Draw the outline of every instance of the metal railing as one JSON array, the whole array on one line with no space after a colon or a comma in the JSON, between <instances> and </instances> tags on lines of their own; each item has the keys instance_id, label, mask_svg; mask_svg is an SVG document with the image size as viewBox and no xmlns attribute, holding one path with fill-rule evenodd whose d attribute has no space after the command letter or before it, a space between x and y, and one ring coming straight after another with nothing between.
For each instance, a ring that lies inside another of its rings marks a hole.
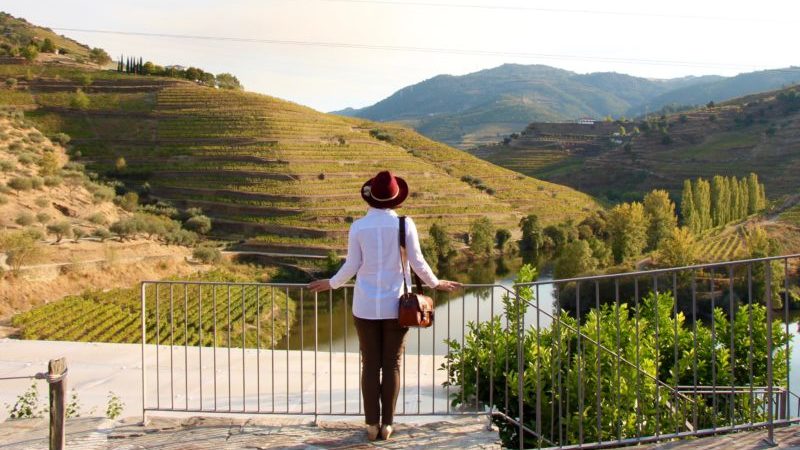
<instances>
[{"instance_id":1,"label":"metal railing","mask_svg":"<svg viewBox=\"0 0 800 450\"><path fill-rule=\"evenodd\" d=\"M397 415L486 415L498 426L505 444L521 448L604 448L765 427L772 442L774 427L798 421L800 398L792 390L792 369L790 360L792 291L798 286L797 264L800 254L675 268L527 283L470 285L457 294L435 293L437 307L434 327L409 331L403 356ZM147 281L141 287L143 416L152 411L260 414L361 415L360 356L350 308L352 285L325 294L312 294L302 284ZM767 332L775 319L781 323Z\"/></svg>"}]
</instances>

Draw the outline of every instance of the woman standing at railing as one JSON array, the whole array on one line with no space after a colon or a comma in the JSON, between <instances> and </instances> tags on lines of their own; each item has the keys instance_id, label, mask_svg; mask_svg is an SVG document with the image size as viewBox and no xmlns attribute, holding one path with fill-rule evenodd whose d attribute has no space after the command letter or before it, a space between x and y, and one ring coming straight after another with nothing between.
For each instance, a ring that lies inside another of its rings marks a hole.
<instances>
[{"instance_id":1,"label":"woman standing at railing","mask_svg":"<svg viewBox=\"0 0 800 450\"><path fill-rule=\"evenodd\" d=\"M353 222L349 231L347 261L331 279L313 281L308 287L315 293L340 287L356 275L352 309L362 360L361 384L368 440L376 440L379 434L387 440L392 433L393 416L400 387L400 366L407 329L397 323L399 299L403 292L404 281L411 286L411 279L404 280L399 244L400 219L394 210L402 204L409 192L407 182L385 170L362 185L361 196L371 206L365 216ZM410 218L406 218L405 236L409 265L429 287L445 291L451 291L460 287L459 283L438 279L424 259L421 250L416 226Z\"/></svg>"}]
</instances>

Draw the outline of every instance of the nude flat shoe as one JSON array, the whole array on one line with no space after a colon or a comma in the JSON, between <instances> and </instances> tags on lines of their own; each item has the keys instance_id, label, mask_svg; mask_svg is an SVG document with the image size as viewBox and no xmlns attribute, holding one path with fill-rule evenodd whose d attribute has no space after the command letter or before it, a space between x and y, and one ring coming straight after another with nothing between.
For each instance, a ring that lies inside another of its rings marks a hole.
<instances>
[{"instance_id":1,"label":"nude flat shoe","mask_svg":"<svg viewBox=\"0 0 800 450\"><path fill-rule=\"evenodd\" d=\"M392 425L383 425L381 428L381 436L383 440L388 440L392 433L393 433L393 429Z\"/></svg>"},{"instance_id":2,"label":"nude flat shoe","mask_svg":"<svg viewBox=\"0 0 800 450\"><path fill-rule=\"evenodd\" d=\"M369 441L375 441L377 438L380 430L379 426L377 424L373 425L367 425L367 436Z\"/></svg>"}]
</instances>

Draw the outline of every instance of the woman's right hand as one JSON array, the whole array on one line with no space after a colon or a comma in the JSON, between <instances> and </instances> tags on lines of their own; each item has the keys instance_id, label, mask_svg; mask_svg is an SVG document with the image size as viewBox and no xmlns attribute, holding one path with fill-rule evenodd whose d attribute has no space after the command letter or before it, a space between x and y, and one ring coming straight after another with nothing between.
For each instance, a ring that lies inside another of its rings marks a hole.
<instances>
[{"instance_id":1,"label":"woman's right hand","mask_svg":"<svg viewBox=\"0 0 800 450\"><path fill-rule=\"evenodd\" d=\"M435 289L440 291L451 292L464 286L461 283L453 281L445 280L440 280Z\"/></svg>"}]
</instances>

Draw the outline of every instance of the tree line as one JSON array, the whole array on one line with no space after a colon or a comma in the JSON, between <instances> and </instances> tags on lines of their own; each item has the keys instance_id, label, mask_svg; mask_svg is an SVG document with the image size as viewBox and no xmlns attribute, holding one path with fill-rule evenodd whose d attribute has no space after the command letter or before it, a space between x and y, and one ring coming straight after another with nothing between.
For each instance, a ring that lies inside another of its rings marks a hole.
<instances>
[{"instance_id":1,"label":"tree line","mask_svg":"<svg viewBox=\"0 0 800 450\"><path fill-rule=\"evenodd\" d=\"M758 181L758 177L755 173L751 173L746 177L739 179L735 177L715 176L710 181L700 178L693 181L689 179L684 181L681 199L681 214L684 223L694 234L738 220L763 210L766 206L766 194L764 185Z\"/></svg>"},{"instance_id":2,"label":"tree line","mask_svg":"<svg viewBox=\"0 0 800 450\"><path fill-rule=\"evenodd\" d=\"M185 79L210 87L215 87L223 89L240 90L244 89L237 77L229 73L214 74L195 67L181 68L174 66L163 66L157 65L150 61L144 62L142 57L125 57L121 54L117 64L117 72L140 75L149 75Z\"/></svg>"}]
</instances>

